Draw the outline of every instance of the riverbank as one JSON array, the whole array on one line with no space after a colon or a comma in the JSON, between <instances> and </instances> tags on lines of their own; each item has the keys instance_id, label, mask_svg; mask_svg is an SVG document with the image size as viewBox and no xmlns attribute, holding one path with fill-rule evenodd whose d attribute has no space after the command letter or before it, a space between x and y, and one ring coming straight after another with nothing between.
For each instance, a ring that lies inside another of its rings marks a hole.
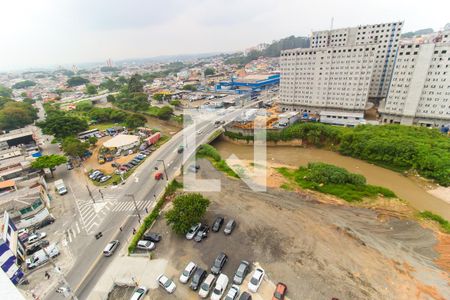
<instances>
[{"instance_id":1,"label":"riverbank","mask_svg":"<svg viewBox=\"0 0 450 300\"><path fill-rule=\"evenodd\" d=\"M436 195L429 193L427 190L436 186L426 181L422 181L416 176L409 177L399 173L350 157L341 155L335 152L311 147L302 147L280 146L278 147L267 147L267 159L268 163L282 166L289 166L295 168L299 166L305 166L311 162L322 162L335 165L347 169L349 172L361 174L366 177L368 184L385 187L391 190L400 198L404 200L419 211L428 210L440 215L450 221L450 204ZM232 153L242 160L253 160L253 147L229 142L221 137L212 144L219 152L223 159L227 159Z\"/></svg>"}]
</instances>

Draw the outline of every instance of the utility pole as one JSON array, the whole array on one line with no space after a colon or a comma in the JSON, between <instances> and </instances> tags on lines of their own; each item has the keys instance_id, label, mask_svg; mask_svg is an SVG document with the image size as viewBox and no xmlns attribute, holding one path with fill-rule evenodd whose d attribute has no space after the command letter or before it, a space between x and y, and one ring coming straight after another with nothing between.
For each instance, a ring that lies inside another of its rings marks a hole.
<instances>
[{"instance_id":1,"label":"utility pole","mask_svg":"<svg viewBox=\"0 0 450 300\"><path fill-rule=\"evenodd\" d=\"M99 192L103 201L104 201L104 196L100 188L99 191Z\"/></svg>"},{"instance_id":2,"label":"utility pole","mask_svg":"<svg viewBox=\"0 0 450 300\"><path fill-rule=\"evenodd\" d=\"M42 248L42 249L52 265L55 269L55 273L56 271L60 276L65 286L68 290L67 291L68 296L72 297L71 298L71 299L78 300L77 296L75 294L69 284L65 278L64 274L62 272L59 267L57 267L53 259L47 252L46 247Z\"/></svg>"},{"instance_id":3,"label":"utility pole","mask_svg":"<svg viewBox=\"0 0 450 300\"><path fill-rule=\"evenodd\" d=\"M138 209L137 206L134 195L132 194L126 194L126 196L131 197L133 201L137 215L138 215L139 223L141 222L141 217Z\"/></svg>"},{"instance_id":4,"label":"utility pole","mask_svg":"<svg viewBox=\"0 0 450 300\"><path fill-rule=\"evenodd\" d=\"M156 161L161 161L163 164L165 176L167 181L168 181L168 177L165 164L164 160L158 160Z\"/></svg>"},{"instance_id":5,"label":"utility pole","mask_svg":"<svg viewBox=\"0 0 450 300\"><path fill-rule=\"evenodd\" d=\"M91 198L94 204L95 204L95 199L93 197L91 190L89 188L88 184L86 184L86 187L88 191L89 195Z\"/></svg>"}]
</instances>

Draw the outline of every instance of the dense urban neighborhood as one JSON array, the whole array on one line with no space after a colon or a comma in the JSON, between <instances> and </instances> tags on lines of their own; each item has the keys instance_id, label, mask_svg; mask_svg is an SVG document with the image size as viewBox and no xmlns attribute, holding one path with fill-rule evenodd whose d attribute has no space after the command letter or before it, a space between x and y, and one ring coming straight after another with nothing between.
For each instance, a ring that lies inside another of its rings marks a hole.
<instances>
[{"instance_id":1,"label":"dense urban neighborhood","mask_svg":"<svg viewBox=\"0 0 450 300\"><path fill-rule=\"evenodd\" d=\"M150 59L113 60L106 57L105 62L0 72L0 299L196 299L203 298L233 300L264 299L450 299L450 23L438 30L402 32L407 20L310 31L310 36L292 36L233 52Z\"/></svg>"}]
</instances>

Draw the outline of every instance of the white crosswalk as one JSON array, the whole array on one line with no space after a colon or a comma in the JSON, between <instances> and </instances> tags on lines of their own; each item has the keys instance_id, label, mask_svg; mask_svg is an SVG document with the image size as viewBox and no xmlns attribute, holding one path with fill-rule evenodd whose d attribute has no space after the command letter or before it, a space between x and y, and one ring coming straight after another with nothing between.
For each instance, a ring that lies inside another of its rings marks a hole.
<instances>
[{"instance_id":1,"label":"white crosswalk","mask_svg":"<svg viewBox=\"0 0 450 300\"><path fill-rule=\"evenodd\" d=\"M62 241L62 244L65 245L74 241L77 236L82 232L82 226L78 223L80 222L75 222L71 227L66 230L65 231L65 235Z\"/></svg>"},{"instance_id":2,"label":"white crosswalk","mask_svg":"<svg viewBox=\"0 0 450 300\"><path fill-rule=\"evenodd\" d=\"M151 200L141 201L136 201L136 207L134 203L131 199L127 201L122 201L114 203L112 208L111 211L116 212L131 211L135 211L137 206L137 210L142 211L143 210L151 204Z\"/></svg>"}]
</instances>

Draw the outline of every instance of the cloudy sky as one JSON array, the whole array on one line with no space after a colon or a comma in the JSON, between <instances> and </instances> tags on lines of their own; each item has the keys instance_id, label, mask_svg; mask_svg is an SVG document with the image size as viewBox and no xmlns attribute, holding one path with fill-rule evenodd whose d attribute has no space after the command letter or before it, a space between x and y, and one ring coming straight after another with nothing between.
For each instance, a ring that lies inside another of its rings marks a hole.
<instances>
[{"instance_id":1,"label":"cloudy sky","mask_svg":"<svg viewBox=\"0 0 450 300\"><path fill-rule=\"evenodd\" d=\"M19 0L9 1L0 1L0 70L7 70L19 68L49 66L116 59L147 57L151 56L241 50L261 42L267 42L291 35L308 35L313 30L323 30L330 28L330 19L334 17L334 28L400 20L405 21L404 32L429 27L439 30L450 20L450 1L438 0L318 0L311 1L291 0Z\"/></svg>"}]
</instances>

